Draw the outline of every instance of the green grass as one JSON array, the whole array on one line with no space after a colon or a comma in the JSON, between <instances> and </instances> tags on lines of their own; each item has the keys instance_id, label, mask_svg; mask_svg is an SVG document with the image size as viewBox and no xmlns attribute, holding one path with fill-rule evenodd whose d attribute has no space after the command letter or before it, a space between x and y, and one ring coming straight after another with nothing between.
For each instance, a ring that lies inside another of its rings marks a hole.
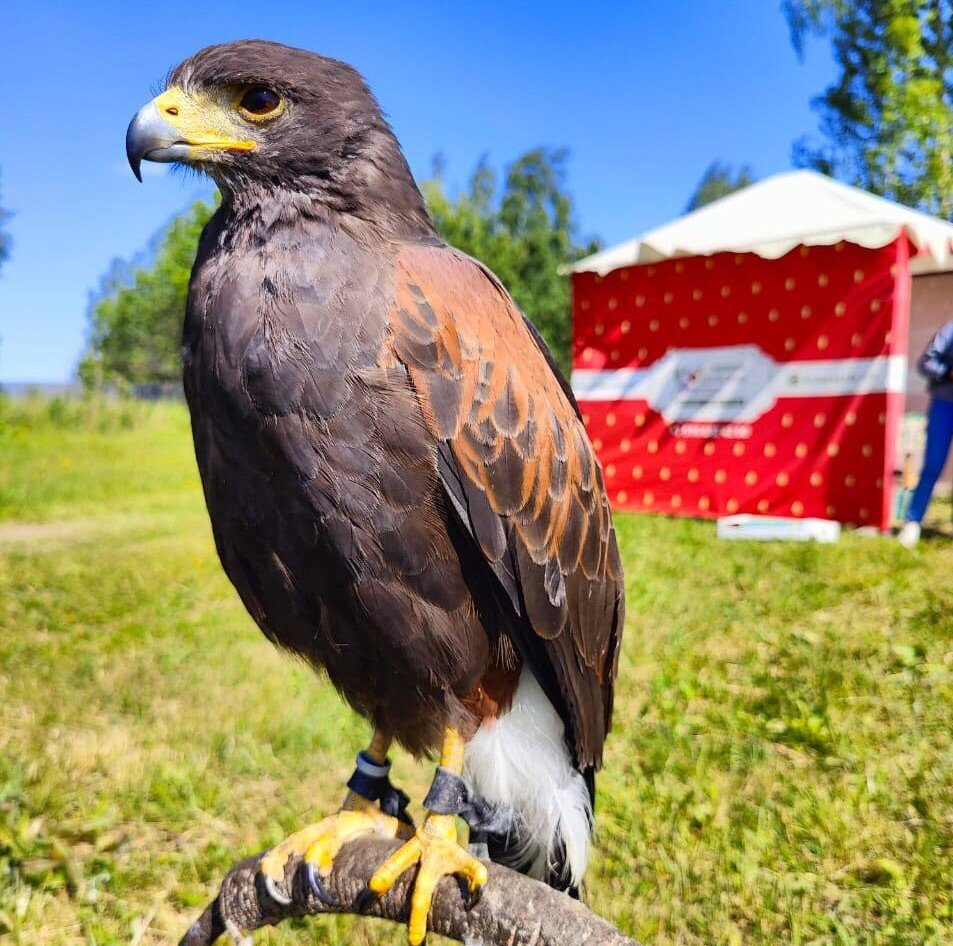
<instances>
[{"instance_id":1,"label":"green grass","mask_svg":"<svg viewBox=\"0 0 953 946\"><path fill-rule=\"evenodd\" d=\"M935 537L910 554L892 542L849 535L836 547L718 544L711 523L621 516L618 525L627 572L629 615L618 689L616 724L600 785L598 849L589 878L590 904L631 934L651 944L937 944L953 942L953 596L953 544ZM174 944L232 862L335 807L367 727L346 710L331 688L271 649L246 616L217 564L191 454L187 420L180 406L74 405L0 405L0 941L28 944ZM386 925L339 917L258 934L261 943L399 944L403 934ZM419 800L428 780L428 769L398 754L396 777ZM948 502L934 511L945 528L951 516Z\"/></svg>"}]
</instances>

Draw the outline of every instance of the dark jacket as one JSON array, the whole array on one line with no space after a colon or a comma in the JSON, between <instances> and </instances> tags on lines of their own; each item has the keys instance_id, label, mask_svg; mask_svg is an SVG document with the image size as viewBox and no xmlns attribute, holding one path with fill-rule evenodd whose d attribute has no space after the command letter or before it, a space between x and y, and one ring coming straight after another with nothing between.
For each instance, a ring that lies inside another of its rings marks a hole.
<instances>
[{"instance_id":1,"label":"dark jacket","mask_svg":"<svg viewBox=\"0 0 953 946\"><path fill-rule=\"evenodd\" d=\"M953 319L941 327L933 337L918 360L918 372L928 380L928 388L931 395L944 400L953 401L953 340Z\"/></svg>"}]
</instances>

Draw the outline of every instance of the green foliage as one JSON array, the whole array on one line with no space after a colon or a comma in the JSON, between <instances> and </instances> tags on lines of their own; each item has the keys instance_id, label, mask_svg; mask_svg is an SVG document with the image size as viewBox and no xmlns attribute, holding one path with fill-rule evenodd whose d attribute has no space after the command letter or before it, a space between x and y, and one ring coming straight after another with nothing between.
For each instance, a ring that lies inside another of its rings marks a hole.
<instances>
[{"instance_id":1,"label":"green foliage","mask_svg":"<svg viewBox=\"0 0 953 946\"><path fill-rule=\"evenodd\" d=\"M438 232L449 243L482 261L496 274L548 343L561 367L568 370L571 335L569 276L560 273L560 267L598 249L598 244L579 245L572 200L566 185L567 151L537 148L521 156L507 169L502 184L485 158L478 163L465 190L451 199L444 189L438 161L433 180L423 184L423 191Z\"/></svg>"},{"instance_id":2,"label":"green foliage","mask_svg":"<svg viewBox=\"0 0 953 946\"><path fill-rule=\"evenodd\" d=\"M686 212L691 212L749 186L755 179L749 166L744 165L735 170L727 164L715 160L705 171L686 207Z\"/></svg>"},{"instance_id":3,"label":"green foliage","mask_svg":"<svg viewBox=\"0 0 953 946\"><path fill-rule=\"evenodd\" d=\"M946 0L785 0L784 5L795 47L802 54L806 38L813 34L830 38L840 76L815 102L826 142L818 145L802 139L795 147L795 161L919 209L948 219L953 218L953 2Z\"/></svg>"},{"instance_id":4,"label":"green foliage","mask_svg":"<svg viewBox=\"0 0 953 946\"><path fill-rule=\"evenodd\" d=\"M953 551L948 535L929 537L912 553L889 541L848 534L835 546L719 542L709 522L622 515L617 518L629 603L612 732L598 786L598 833L587 893L591 907L652 946L821 946L944 946L953 942L953 750L953 618L948 593ZM32 406L33 424L0 427L0 943L63 946L176 943L230 865L339 806L355 752L370 732L324 681L275 650L257 630L222 573L208 525L183 405L162 402L131 426L63 425L59 411ZM330 917L262 932L255 941L275 946L403 946L407 934L395 926L346 917ZM393 779L411 795L417 817L433 765L395 750ZM949 530L951 506L934 503L929 526Z\"/></svg>"},{"instance_id":5,"label":"green foliage","mask_svg":"<svg viewBox=\"0 0 953 946\"><path fill-rule=\"evenodd\" d=\"M131 281L123 278L123 270L129 268L117 262L105 279L102 294L91 306L91 331L87 351L79 367L79 375L88 388L118 381L127 384L178 381L181 375L180 353L182 326L188 283L200 233L215 207L199 200L187 211L173 220L158 238L154 259L150 265L135 268Z\"/></svg>"},{"instance_id":6,"label":"green foliage","mask_svg":"<svg viewBox=\"0 0 953 946\"><path fill-rule=\"evenodd\" d=\"M108 398L86 393L83 397L67 396L43 396L38 394L14 398L0 394L0 444L9 435L27 436L41 427L51 427L63 430L71 429L107 431L118 429L129 429L149 416L154 406L146 401L123 398Z\"/></svg>"},{"instance_id":7,"label":"green foliage","mask_svg":"<svg viewBox=\"0 0 953 946\"><path fill-rule=\"evenodd\" d=\"M595 242L583 247L576 244L572 201L565 184L566 151L534 149L510 165L501 188L487 161L480 161L465 191L453 199L447 195L439 175L422 186L438 231L449 242L484 262L498 275L542 333L562 366L568 368L571 330L568 276L559 273L559 267L597 249ZM91 307L91 330L87 351L79 367L79 375L88 388L114 383L128 384L177 381L180 376L180 338L189 277L200 233L214 207L200 201L176 219L158 236L153 260L145 266L116 261L103 281L102 291Z\"/></svg>"}]
</instances>

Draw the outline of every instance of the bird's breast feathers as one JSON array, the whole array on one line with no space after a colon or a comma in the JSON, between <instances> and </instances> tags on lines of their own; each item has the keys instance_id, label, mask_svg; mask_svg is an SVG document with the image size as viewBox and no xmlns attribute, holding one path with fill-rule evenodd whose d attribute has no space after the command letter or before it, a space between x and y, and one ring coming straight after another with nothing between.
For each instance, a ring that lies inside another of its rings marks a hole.
<instances>
[{"instance_id":1,"label":"bird's breast feathers","mask_svg":"<svg viewBox=\"0 0 953 946\"><path fill-rule=\"evenodd\" d=\"M329 417L343 407L361 376L375 374L380 364L386 328L385 298L380 286L385 279L384 264L354 250L350 253L306 252L300 247L297 252L246 252L237 260L231 254L211 259L198 267L192 281L186 332L186 351L199 382L216 388L248 411L250 421L302 412L316 420Z\"/></svg>"},{"instance_id":2,"label":"bird's breast feathers","mask_svg":"<svg viewBox=\"0 0 953 946\"><path fill-rule=\"evenodd\" d=\"M241 462L260 464L273 489L304 498L320 522L343 514L344 529L334 533L335 554L361 556L379 544L372 534L394 503L416 503L425 524L421 548L399 566L406 579L424 564L423 547L449 555L455 516L480 555L519 619L512 628L553 704L564 707L578 764L597 764L608 723L623 613L621 567L602 476L572 396L543 345L499 283L475 261L445 246L419 244L371 249L337 243L317 253L265 248L252 260L229 260L199 269L193 285L189 332L195 356L186 371L191 403L219 426L227 415L241 419L218 437L244 437L250 450L240 451ZM355 523L371 535L367 545L353 541ZM384 555L381 568L395 567Z\"/></svg>"}]
</instances>

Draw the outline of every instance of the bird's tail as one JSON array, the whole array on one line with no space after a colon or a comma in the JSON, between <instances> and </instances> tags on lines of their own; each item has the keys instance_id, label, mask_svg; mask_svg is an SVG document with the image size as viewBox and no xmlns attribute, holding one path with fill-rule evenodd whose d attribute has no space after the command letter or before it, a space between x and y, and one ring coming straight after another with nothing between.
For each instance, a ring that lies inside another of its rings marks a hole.
<instances>
[{"instance_id":1,"label":"bird's tail","mask_svg":"<svg viewBox=\"0 0 953 946\"><path fill-rule=\"evenodd\" d=\"M576 895L586 869L591 839L595 788L592 770L583 775L575 767L565 740L563 722L530 671L524 667L510 710L495 720L485 722L466 748L464 777L482 797L514 810L516 827L505 836L492 835L486 840L492 859Z\"/></svg>"}]
</instances>

